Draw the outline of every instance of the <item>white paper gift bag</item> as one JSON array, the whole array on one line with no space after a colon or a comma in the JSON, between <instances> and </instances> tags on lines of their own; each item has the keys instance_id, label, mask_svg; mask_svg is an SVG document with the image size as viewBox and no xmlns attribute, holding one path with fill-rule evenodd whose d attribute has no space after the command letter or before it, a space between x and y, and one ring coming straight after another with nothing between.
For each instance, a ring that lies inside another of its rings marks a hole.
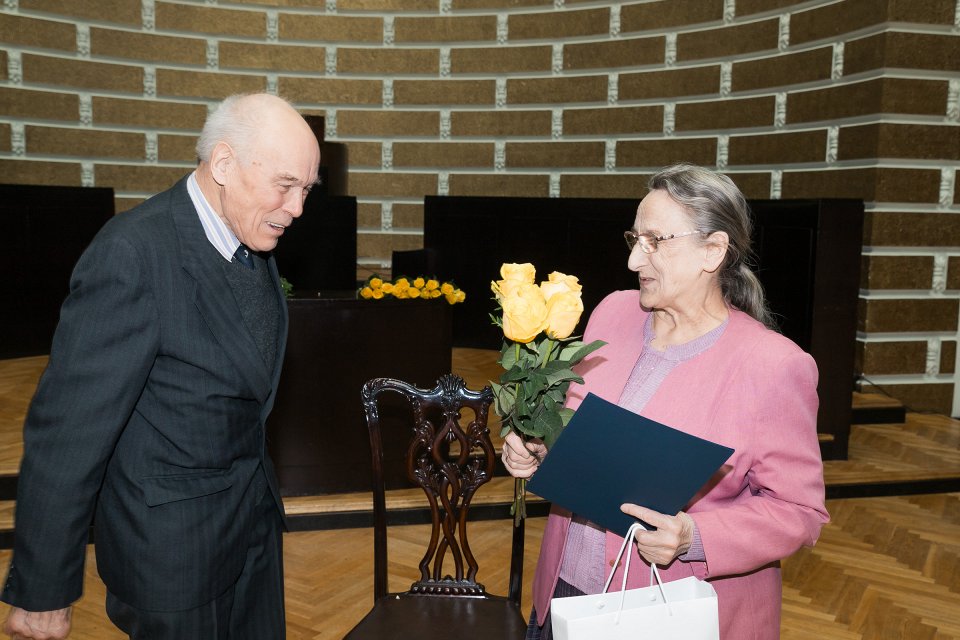
<instances>
[{"instance_id":1,"label":"white paper gift bag","mask_svg":"<svg viewBox=\"0 0 960 640\"><path fill-rule=\"evenodd\" d=\"M662 582L655 565L651 565L651 587L625 591L631 553L627 555L622 591L608 592L613 573L628 546L633 540L636 530L644 528L638 523L630 527L603 593L553 599L551 603L552 632L555 640L636 640L644 638L678 640L719 640L719 627L717 595L712 585L692 577L666 583Z\"/></svg>"}]
</instances>

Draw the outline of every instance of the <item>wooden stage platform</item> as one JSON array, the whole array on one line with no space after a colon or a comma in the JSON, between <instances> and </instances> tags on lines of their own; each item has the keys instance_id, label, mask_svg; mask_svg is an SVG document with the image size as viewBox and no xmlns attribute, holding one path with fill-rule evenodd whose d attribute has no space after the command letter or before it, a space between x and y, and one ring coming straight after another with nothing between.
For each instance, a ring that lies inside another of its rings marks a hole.
<instances>
[{"instance_id":1,"label":"wooden stage platform","mask_svg":"<svg viewBox=\"0 0 960 640\"><path fill-rule=\"evenodd\" d=\"M960 640L960 422L944 416L906 413L901 422L857 424L852 427L849 460L824 463L831 523L825 527L816 548L804 549L784 561L783 638ZM370 494L358 493L286 499L286 508L294 530L285 536L288 639L340 638L368 611L372 598L372 543ZM0 360L0 496L12 489L22 451L20 433L24 415L46 358ZM486 521L475 523L471 538L481 565L481 579L493 593L505 593L510 521L504 518L513 487L510 478L496 478L477 493L475 514ZM103 586L96 574L90 547L84 598L76 606L74 639L122 639L103 615ZM415 578L425 532L424 524L391 528L391 589L402 590ZM454 370L475 388L498 374L494 354L484 350L454 349ZM422 522L423 504L419 490L394 491L387 499L394 523ZM523 608L529 612L530 582L535 564L544 518L533 517L528 521ZM853 397L855 416L889 416L896 404L879 397ZM13 500L0 500L0 544L9 547L13 525ZM0 567L5 568L10 551L0 550ZM533 514L542 513L544 505L531 504Z\"/></svg>"}]
</instances>

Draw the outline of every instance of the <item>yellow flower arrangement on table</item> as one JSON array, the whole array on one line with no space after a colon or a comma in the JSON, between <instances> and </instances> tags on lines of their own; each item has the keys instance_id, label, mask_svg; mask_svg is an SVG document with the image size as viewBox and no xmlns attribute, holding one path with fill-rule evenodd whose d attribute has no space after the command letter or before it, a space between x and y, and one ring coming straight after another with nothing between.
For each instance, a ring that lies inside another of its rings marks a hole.
<instances>
[{"instance_id":1,"label":"yellow flower arrangement on table","mask_svg":"<svg viewBox=\"0 0 960 640\"><path fill-rule=\"evenodd\" d=\"M442 297L451 305L463 302L465 298L465 293L451 282L442 282L435 278L427 278L421 275L415 278L401 277L389 282L376 274L369 277L362 287L358 290L358 296L363 299L379 300L389 296L398 299L433 299Z\"/></svg>"}]
</instances>

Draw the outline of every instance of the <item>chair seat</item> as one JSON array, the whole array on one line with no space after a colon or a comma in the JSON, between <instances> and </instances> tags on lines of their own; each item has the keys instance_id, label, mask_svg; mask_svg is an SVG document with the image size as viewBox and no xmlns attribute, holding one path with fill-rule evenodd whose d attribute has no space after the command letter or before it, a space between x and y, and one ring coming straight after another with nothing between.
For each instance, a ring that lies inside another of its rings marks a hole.
<instances>
[{"instance_id":1,"label":"chair seat","mask_svg":"<svg viewBox=\"0 0 960 640\"><path fill-rule=\"evenodd\" d=\"M518 606L506 598L486 597L458 597L400 594L390 594L377 601L374 607L344 639L363 640L370 639L383 640L416 638L421 639L438 638L464 640L474 640L523 639L528 626Z\"/></svg>"}]
</instances>

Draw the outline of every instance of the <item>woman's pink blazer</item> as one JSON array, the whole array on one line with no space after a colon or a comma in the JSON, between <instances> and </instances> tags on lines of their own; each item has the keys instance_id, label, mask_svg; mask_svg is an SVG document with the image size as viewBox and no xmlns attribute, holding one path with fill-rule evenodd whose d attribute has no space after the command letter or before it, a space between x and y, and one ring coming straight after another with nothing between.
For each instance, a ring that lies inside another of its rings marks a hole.
<instances>
[{"instance_id":1,"label":"woman's pink blazer","mask_svg":"<svg viewBox=\"0 0 960 640\"><path fill-rule=\"evenodd\" d=\"M813 545L829 517L824 505L823 471L816 430L817 371L814 359L786 338L739 311L731 310L728 325L719 340L705 352L675 367L642 412L648 418L735 449L735 453L685 509L697 523L707 562L683 562L675 559L661 574L666 581L694 575L712 583L718 595L722 639L730 640L779 638L781 595L780 561L805 545ZM571 387L567 405L576 409L588 391L616 404L643 346L643 327L648 314L640 307L638 290L615 292L603 300L590 317L583 340L604 339L608 344L590 356L578 368L586 382ZM570 515L556 506L548 518L533 587L534 606L543 624L559 574ZM628 588L648 586L649 574L638 561L635 548ZM608 573L623 538L607 532L606 553ZM622 579L619 568L611 586L618 590Z\"/></svg>"}]
</instances>

